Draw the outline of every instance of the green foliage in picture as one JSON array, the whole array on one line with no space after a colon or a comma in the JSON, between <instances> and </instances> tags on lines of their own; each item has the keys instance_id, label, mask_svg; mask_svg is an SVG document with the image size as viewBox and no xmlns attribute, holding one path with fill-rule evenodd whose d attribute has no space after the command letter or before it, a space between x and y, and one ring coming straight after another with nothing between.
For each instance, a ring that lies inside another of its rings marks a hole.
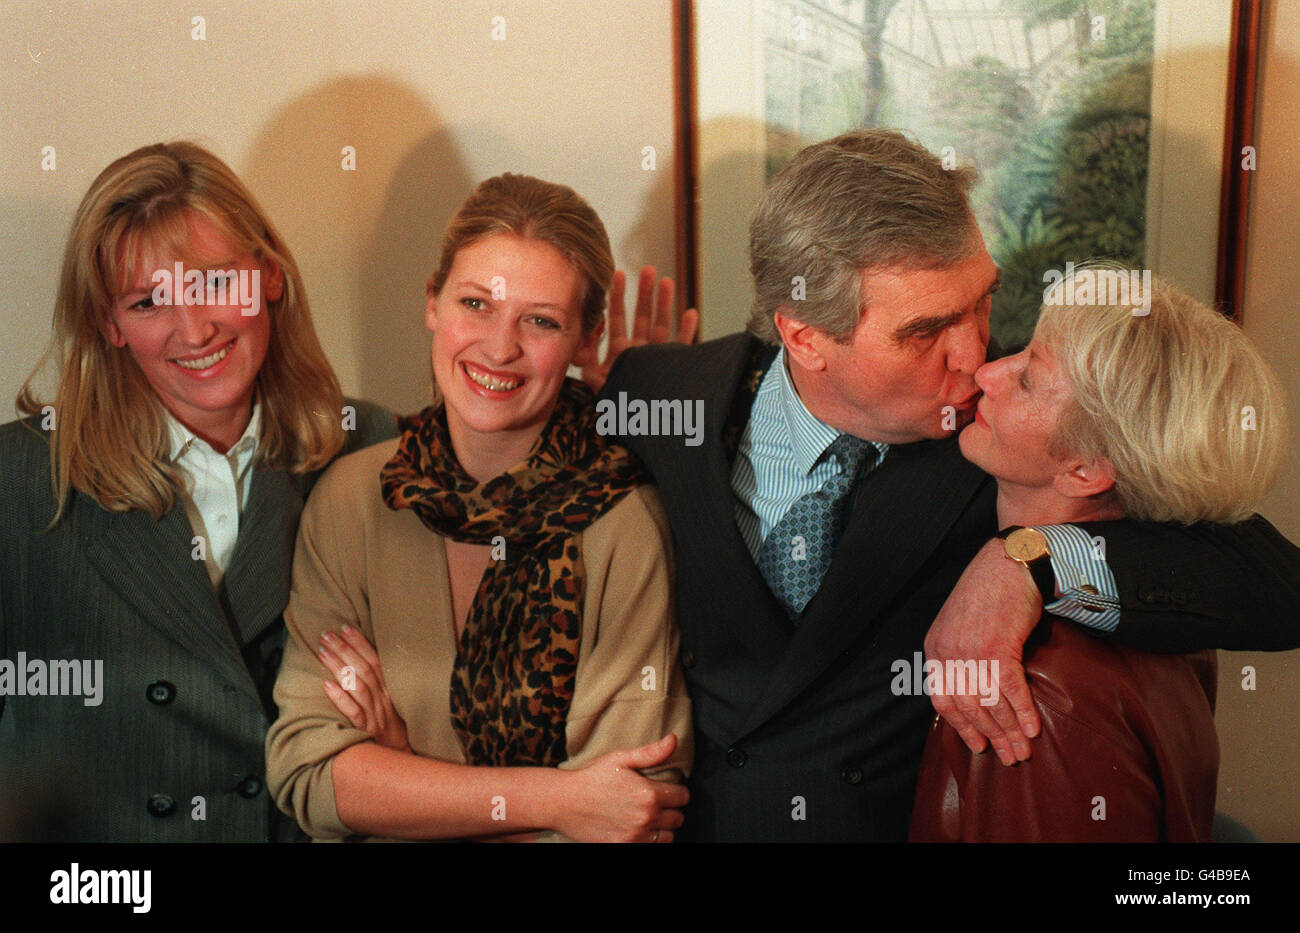
<instances>
[{"instance_id":1,"label":"green foliage in picture","mask_svg":"<svg viewBox=\"0 0 1300 933\"><path fill-rule=\"evenodd\" d=\"M1047 107L1016 132L1007 157L986 170L987 201L996 211L996 223L982 223L991 253L1003 271L1003 287L994 302L993 338L1009 350L1025 345L1032 334L1043 293L1045 271L1093 257L1111 258L1135 268L1144 266L1146 194L1149 157L1151 59L1154 24L1151 0L1119 0L1088 4L1086 25L1091 32L1104 28L1104 39L1092 39L1078 51L1081 72L1058 91Z\"/></svg>"},{"instance_id":2,"label":"green foliage in picture","mask_svg":"<svg viewBox=\"0 0 1300 933\"><path fill-rule=\"evenodd\" d=\"M1024 346L1032 334L1044 291L1044 272L1092 258L1110 258L1138 269L1144 265L1155 0L1006 0L991 6L983 0L947 1L938 7L915 0L869 0L848 4L832 0L794 0L778 5L785 18L775 20L767 69L767 176L771 176L804 146L855 126L890 126L906 131L933 152L979 168L981 179L971 196L972 209L992 255L1003 271L1003 286L994 299L992 337L1007 351ZM828 57L829 44L805 48L793 39L791 25L796 12L818 36L846 30L851 38L833 48L860 47L860 59L850 64Z\"/></svg>"}]
</instances>

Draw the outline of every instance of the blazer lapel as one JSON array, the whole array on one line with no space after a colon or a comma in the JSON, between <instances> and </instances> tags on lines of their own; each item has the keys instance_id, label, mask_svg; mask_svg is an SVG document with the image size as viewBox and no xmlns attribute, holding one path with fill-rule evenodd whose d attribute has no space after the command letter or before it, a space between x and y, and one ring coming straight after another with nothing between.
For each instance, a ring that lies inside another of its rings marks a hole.
<instances>
[{"instance_id":1,"label":"blazer lapel","mask_svg":"<svg viewBox=\"0 0 1300 933\"><path fill-rule=\"evenodd\" d=\"M291 568L297 530L304 499L298 482L285 471L259 469L255 472L237 543L224 579L226 598L242 640L246 645L254 640L280 617L288 601L291 579Z\"/></svg>"},{"instance_id":2,"label":"blazer lapel","mask_svg":"<svg viewBox=\"0 0 1300 933\"><path fill-rule=\"evenodd\" d=\"M939 545L988 476L961 458L952 439L892 448L884 463L860 484L848 524L821 587L807 608L759 703L752 709L742 733L748 733L782 709L812 683L850 643L881 624L882 612Z\"/></svg>"},{"instance_id":3,"label":"blazer lapel","mask_svg":"<svg viewBox=\"0 0 1300 933\"><path fill-rule=\"evenodd\" d=\"M156 522L145 512L106 513L96 508L107 520L103 531L87 544L87 559L105 581L143 619L185 649L206 662L256 697L256 693L202 561L193 559L193 532L180 504Z\"/></svg>"},{"instance_id":4,"label":"blazer lapel","mask_svg":"<svg viewBox=\"0 0 1300 933\"><path fill-rule=\"evenodd\" d=\"M700 382L683 396L706 398L705 469L698 482L681 484L688 497L687 513L701 517L701 526L726 531L705 536L710 545L721 550L707 556L703 566L734 568L738 571L716 575L713 596L722 605L754 605L758 593L765 610L754 614L725 613L735 637L756 655L774 660L785 651L792 632L787 615L758 569L736 522L731 477L733 463L728 458L724 433L738 394L745 391L752 397L758 386L745 386L741 383L752 376L749 365L758 340L745 334L746 339L736 341L736 352L725 355L718 370L699 372ZM748 422L748 411L738 421L741 432Z\"/></svg>"}]
</instances>

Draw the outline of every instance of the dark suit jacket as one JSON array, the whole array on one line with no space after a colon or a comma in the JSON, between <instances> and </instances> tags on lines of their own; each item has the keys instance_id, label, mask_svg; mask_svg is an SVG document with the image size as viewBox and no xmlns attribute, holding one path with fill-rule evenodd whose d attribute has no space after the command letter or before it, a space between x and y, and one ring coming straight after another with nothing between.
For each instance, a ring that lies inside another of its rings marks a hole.
<instances>
[{"instance_id":1,"label":"dark suit jacket","mask_svg":"<svg viewBox=\"0 0 1300 933\"><path fill-rule=\"evenodd\" d=\"M76 841L264 841L296 835L292 821L279 818L264 789L263 737L275 715L270 698L284 637L281 613L286 604L299 514L316 474L299 477L256 468L221 597L211 586L202 561L191 560L193 531L180 504L157 522L142 512L108 513L86 495L75 492L66 516L50 533L43 532L54 512L47 439L29 423L13 422L0 428L0 659L103 661L102 704L88 707L80 696L0 696L0 838ZM357 409L357 429L348 433L347 453L396 434L393 416L376 405L349 400Z\"/></svg>"},{"instance_id":2,"label":"dark suit jacket","mask_svg":"<svg viewBox=\"0 0 1300 933\"><path fill-rule=\"evenodd\" d=\"M894 695L892 662L912 659L939 609L970 558L996 530L995 481L961 458L955 438L892 447L883 464L858 482L849 502L847 525L823 584L794 629L755 566L734 521L729 462L721 436L756 340L742 333L693 347L666 345L627 351L618 360L603 394L638 399L703 399L705 428L703 445L691 447L673 435L621 437L655 475L671 525L677 558L678 611L683 662L696 716L696 760L684 839L761 841L906 840L918 764L932 710L926 696ZM1124 608L1121 631L1131 640L1178 651L1209 647L1285 648L1300 644L1294 613L1300 594L1300 552L1259 518L1243 527L1176 531L1124 521L1083 527L1105 536L1108 559L1117 576ZM1244 598L1216 569L1227 559L1252 582ZM1190 606L1200 609L1199 624L1186 625Z\"/></svg>"}]
</instances>

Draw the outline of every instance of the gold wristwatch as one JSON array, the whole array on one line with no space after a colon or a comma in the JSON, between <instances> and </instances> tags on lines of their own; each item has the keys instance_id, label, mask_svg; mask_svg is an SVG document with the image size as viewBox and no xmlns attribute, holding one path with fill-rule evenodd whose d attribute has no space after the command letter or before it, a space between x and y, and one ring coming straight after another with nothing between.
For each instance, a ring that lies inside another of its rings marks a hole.
<instances>
[{"instance_id":1,"label":"gold wristwatch","mask_svg":"<svg viewBox=\"0 0 1300 933\"><path fill-rule=\"evenodd\" d=\"M1057 600L1055 575L1051 563L1051 557L1046 537L1038 529L1019 526L1012 526L999 532L998 537L1003 540L1005 556L1022 564L1029 572L1046 605Z\"/></svg>"}]
</instances>

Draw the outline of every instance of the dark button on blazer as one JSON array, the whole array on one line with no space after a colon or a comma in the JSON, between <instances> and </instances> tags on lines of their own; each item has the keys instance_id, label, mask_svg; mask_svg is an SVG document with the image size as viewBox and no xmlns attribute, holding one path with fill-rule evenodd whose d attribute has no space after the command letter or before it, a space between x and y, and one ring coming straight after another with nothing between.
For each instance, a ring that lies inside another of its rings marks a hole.
<instances>
[{"instance_id":1,"label":"dark button on blazer","mask_svg":"<svg viewBox=\"0 0 1300 933\"><path fill-rule=\"evenodd\" d=\"M292 556L301 506L315 478L256 468L222 594L213 590L202 563L191 558L193 533L181 505L157 521L142 512L111 513L77 492L63 521L49 533L44 530L54 512L47 441L32 419L0 426L0 658L46 661L80 659L103 662L102 700L87 706L84 696L0 696L0 838L73 841L264 841L297 835L293 822L279 817L262 787L264 735L275 712L268 705L284 634L281 613L287 601ZM350 400L357 408L357 429L348 433L346 452L395 435L394 417L376 405Z\"/></svg>"}]
</instances>

